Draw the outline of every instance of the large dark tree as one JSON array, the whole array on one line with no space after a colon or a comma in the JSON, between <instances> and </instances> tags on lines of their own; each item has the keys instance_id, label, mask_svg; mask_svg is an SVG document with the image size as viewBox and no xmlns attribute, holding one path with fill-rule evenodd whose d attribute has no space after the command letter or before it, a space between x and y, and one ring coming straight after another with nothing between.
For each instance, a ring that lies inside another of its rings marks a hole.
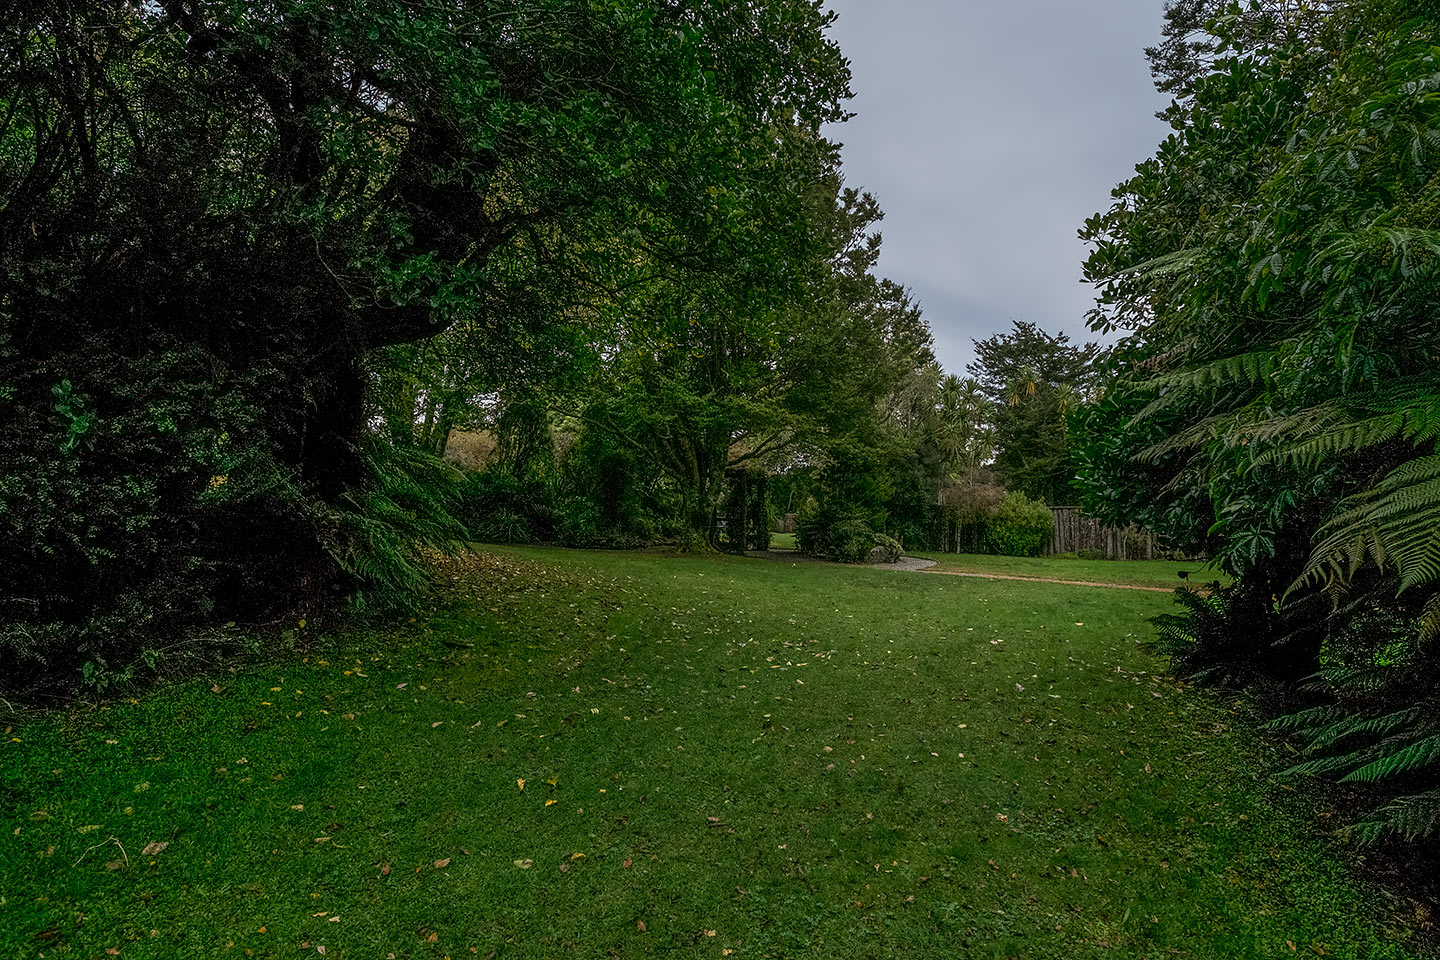
<instances>
[{"instance_id":1,"label":"large dark tree","mask_svg":"<svg viewBox=\"0 0 1440 960\"><path fill-rule=\"evenodd\" d=\"M847 66L823 33L830 17L810 0L740 4L555 0L448 3L167 0L161 3L45 1L0 10L0 496L1 648L24 659L92 660L125 637L164 631L205 616L241 617L281 608L334 583L337 563L363 575L361 538L376 528L336 520L365 496L366 358L375 349L427 338L462 320L488 332L497 352L574 314L582 288L624 284L634 262L701 273L718 263L756 285L797 283L808 254L803 193L824 165L818 151L784 132L842 118Z\"/></svg>"}]
</instances>

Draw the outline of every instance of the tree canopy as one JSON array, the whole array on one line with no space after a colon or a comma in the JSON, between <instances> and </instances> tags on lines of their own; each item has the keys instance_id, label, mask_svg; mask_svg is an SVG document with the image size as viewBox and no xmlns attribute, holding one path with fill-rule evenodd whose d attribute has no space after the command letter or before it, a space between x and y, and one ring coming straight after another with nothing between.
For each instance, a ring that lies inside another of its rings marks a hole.
<instances>
[{"instance_id":1,"label":"tree canopy","mask_svg":"<svg viewBox=\"0 0 1440 960\"><path fill-rule=\"evenodd\" d=\"M1110 520L1138 520L1192 549L1209 550L1237 579L1236 585L1190 601L1190 617L1168 623L1164 639L1182 667L1214 675L1265 678L1329 698L1285 723L1309 736L1311 756L1297 772L1338 774L1352 780L1425 789L1381 811L1361 829L1367 837L1432 834L1440 821L1433 785L1433 649L1440 599L1440 499L1437 494L1436 296L1440 265L1435 216L1440 147L1436 62L1440 41L1434 4L1355 0L1344 4L1173 5L1204 36L1157 55L1157 74L1177 98L1165 115L1175 131L1082 233L1094 245L1086 273L1100 290L1093 326L1126 334L1111 356L1105 399L1085 415L1082 480L1089 509Z\"/></svg>"},{"instance_id":2,"label":"tree canopy","mask_svg":"<svg viewBox=\"0 0 1440 960\"><path fill-rule=\"evenodd\" d=\"M415 350L443 332L466 346L445 376L493 391L518 372L567 365L577 324L607 330L623 292L663 277L697 289L720 282L776 298L807 283L817 256L809 197L835 161L818 128L844 117L849 68L826 32L832 16L813 0L771 0L755 4L645 2L326 3L178 0L154 3L47 1L3 8L0 83L0 507L5 653L29 663L103 662L131 636L315 602L377 574L390 524L349 519L375 503L397 461L368 455L377 349ZM421 514L418 486L390 486L393 523ZM386 373L392 410L425 393ZM409 528L401 540L445 536Z\"/></svg>"}]
</instances>

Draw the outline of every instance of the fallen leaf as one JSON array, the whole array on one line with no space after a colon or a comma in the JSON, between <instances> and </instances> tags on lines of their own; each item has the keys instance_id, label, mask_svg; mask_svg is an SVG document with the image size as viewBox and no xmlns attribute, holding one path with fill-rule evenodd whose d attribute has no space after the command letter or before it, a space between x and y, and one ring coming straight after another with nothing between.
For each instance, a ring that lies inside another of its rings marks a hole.
<instances>
[{"instance_id":1,"label":"fallen leaf","mask_svg":"<svg viewBox=\"0 0 1440 960\"><path fill-rule=\"evenodd\" d=\"M517 778L517 786L522 793L525 787L526 781L524 778Z\"/></svg>"},{"instance_id":2,"label":"fallen leaf","mask_svg":"<svg viewBox=\"0 0 1440 960\"><path fill-rule=\"evenodd\" d=\"M142 850L142 856L152 856L157 855L165 850L169 845L169 841L164 842L152 842L146 845Z\"/></svg>"},{"instance_id":3,"label":"fallen leaf","mask_svg":"<svg viewBox=\"0 0 1440 960\"><path fill-rule=\"evenodd\" d=\"M633 862L629 857L622 862L622 867L627 869L631 867Z\"/></svg>"},{"instance_id":4,"label":"fallen leaf","mask_svg":"<svg viewBox=\"0 0 1440 960\"><path fill-rule=\"evenodd\" d=\"M443 869L449 866L452 858L445 858L434 861L434 867L437 869Z\"/></svg>"},{"instance_id":5,"label":"fallen leaf","mask_svg":"<svg viewBox=\"0 0 1440 960\"><path fill-rule=\"evenodd\" d=\"M529 859L517 859L512 861L515 866L521 869L530 869L533 865L533 860Z\"/></svg>"},{"instance_id":6,"label":"fallen leaf","mask_svg":"<svg viewBox=\"0 0 1440 960\"><path fill-rule=\"evenodd\" d=\"M717 930L704 930L704 936L712 938L717 935Z\"/></svg>"},{"instance_id":7,"label":"fallen leaf","mask_svg":"<svg viewBox=\"0 0 1440 960\"><path fill-rule=\"evenodd\" d=\"M443 721L437 721L432 724L432 729L437 728L443 724Z\"/></svg>"},{"instance_id":8,"label":"fallen leaf","mask_svg":"<svg viewBox=\"0 0 1440 960\"><path fill-rule=\"evenodd\" d=\"M646 932L646 924L642 921L637 921L636 926L637 931L642 932Z\"/></svg>"},{"instance_id":9,"label":"fallen leaf","mask_svg":"<svg viewBox=\"0 0 1440 960\"><path fill-rule=\"evenodd\" d=\"M391 865L386 864L381 867L381 876L388 876L391 872Z\"/></svg>"}]
</instances>

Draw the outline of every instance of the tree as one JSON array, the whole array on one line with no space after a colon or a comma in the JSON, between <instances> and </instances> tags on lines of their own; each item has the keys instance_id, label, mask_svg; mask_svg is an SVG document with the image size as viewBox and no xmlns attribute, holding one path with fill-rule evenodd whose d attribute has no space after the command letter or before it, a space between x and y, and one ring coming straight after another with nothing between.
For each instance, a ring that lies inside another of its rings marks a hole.
<instances>
[{"instance_id":1,"label":"tree","mask_svg":"<svg viewBox=\"0 0 1440 960\"><path fill-rule=\"evenodd\" d=\"M754 3L470 2L447 3L172 0L149 4L48 0L3 8L0 86L0 511L6 525L0 561L8 576L0 648L67 667L207 618L242 619L332 597L341 567L351 587L374 571L365 551L386 537L387 523L344 521L380 484L367 449L374 350L422 341L462 324L499 357L586 312L593 293L635 282L638 268L700 275L721 267L758 288L800 283L810 262L805 195L825 163L814 130L844 116L849 70L825 32L832 16L811 0ZM437 381L392 394L397 414L407 391L444 410ZM408 534L374 554L394 557Z\"/></svg>"},{"instance_id":2,"label":"tree","mask_svg":"<svg viewBox=\"0 0 1440 960\"><path fill-rule=\"evenodd\" d=\"M1278 723L1308 739L1308 755L1292 771L1376 784L1383 803L1358 831L1362 838L1430 836L1440 829L1434 690L1440 666L1434 653L1440 607L1440 381L1434 369L1440 346L1433 320L1440 290L1440 243L1434 231L1440 112L1433 100L1436 5L1356 0L1348 4L1297 6L1283 28L1258 34L1231 13L1208 24L1213 61L1198 66L1167 115L1176 131L1116 194L1113 208L1088 222L1084 234L1094 245L1086 275L1100 287L1094 327L1129 332L1113 355L1106 400L1094 410L1082 457L1087 506L1109 520L1127 518L1204 543L1237 580L1234 586L1188 600L1189 615L1166 622L1161 640L1181 668L1243 679L1258 675L1324 700Z\"/></svg>"},{"instance_id":3,"label":"tree","mask_svg":"<svg viewBox=\"0 0 1440 960\"><path fill-rule=\"evenodd\" d=\"M976 358L966 367L991 404L996 471L1003 485L1054 505L1072 500L1071 483L1074 472L1071 460L1068 421L1094 382L1093 362L1098 351L1093 343L1073 347L1065 333L1052 336L1031 323L1015 321L1011 331L975 342Z\"/></svg>"}]
</instances>

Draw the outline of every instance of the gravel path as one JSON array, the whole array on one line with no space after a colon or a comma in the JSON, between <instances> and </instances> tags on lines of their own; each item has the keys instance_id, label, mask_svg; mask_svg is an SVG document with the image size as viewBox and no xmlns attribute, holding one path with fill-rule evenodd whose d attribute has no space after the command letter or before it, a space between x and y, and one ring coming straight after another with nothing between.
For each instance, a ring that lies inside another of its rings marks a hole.
<instances>
[{"instance_id":1,"label":"gravel path","mask_svg":"<svg viewBox=\"0 0 1440 960\"><path fill-rule=\"evenodd\" d=\"M937 561L920 558L902 556L897 562L876 564L871 565L873 569L884 570L890 570L900 572L918 572L937 565Z\"/></svg>"}]
</instances>

